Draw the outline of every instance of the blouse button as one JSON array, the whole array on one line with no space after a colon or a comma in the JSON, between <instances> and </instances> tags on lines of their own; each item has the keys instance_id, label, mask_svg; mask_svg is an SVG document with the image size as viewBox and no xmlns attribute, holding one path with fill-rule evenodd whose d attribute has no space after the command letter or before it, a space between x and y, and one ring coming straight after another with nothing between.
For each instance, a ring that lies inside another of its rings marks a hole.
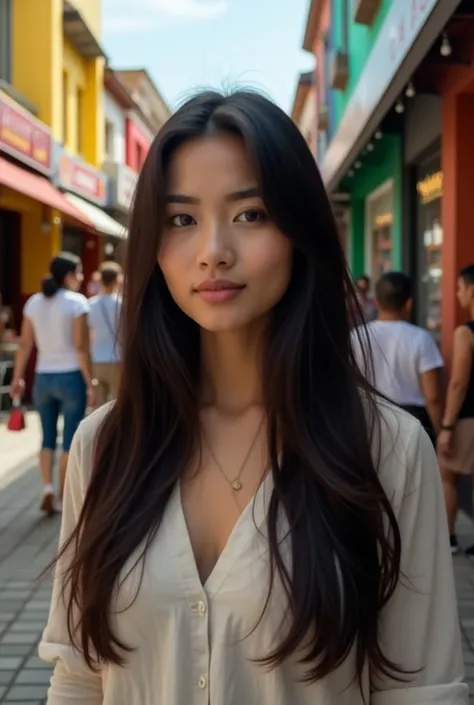
<instances>
[{"instance_id":1,"label":"blouse button","mask_svg":"<svg viewBox=\"0 0 474 705\"><path fill-rule=\"evenodd\" d=\"M206 614L207 610L207 606L205 602L203 601L199 601L197 602L192 604L191 607L191 611L198 614L199 616L203 616Z\"/></svg>"},{"instance_id":2,"label":"blouse button","mask_svg":"<svg viewBox=\"0 0 474 705\"><path fill-rule=\"evenodd\" d=\"M201 689L205 689L207 686L207 677L203 675L199 677L198 683L198 687Z\"/></svg>"}]
</instances>

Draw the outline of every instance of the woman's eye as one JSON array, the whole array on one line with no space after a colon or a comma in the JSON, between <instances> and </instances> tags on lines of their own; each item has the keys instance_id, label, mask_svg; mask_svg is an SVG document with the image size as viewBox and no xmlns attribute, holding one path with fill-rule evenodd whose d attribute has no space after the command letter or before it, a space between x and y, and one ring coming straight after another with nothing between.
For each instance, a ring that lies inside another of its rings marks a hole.
<instances>
[{"instance_id":1,"label":"woman's eye","mask_svg":"<svg viewBox=\"0 0 474 705\"><path fill-rule=\"evenodd\" d=\"M258 209L252 208L254 209L248 209L238 215L235 221L240 222L252 223L261 222L268 220L268 215L263 211Z\"/></svg>"},{"instance_id":2,"label":"woman's eye","mask_svg":"<svg viewBox=\"0 0 474 705\"><path fill-rule=\"evenodd\" d=\"M195 219L191 216L187 214L178 214L170 217L170 222L171 226L179 228L187 227L191 225L195 224Z\"/></svg>"}]
</instances>

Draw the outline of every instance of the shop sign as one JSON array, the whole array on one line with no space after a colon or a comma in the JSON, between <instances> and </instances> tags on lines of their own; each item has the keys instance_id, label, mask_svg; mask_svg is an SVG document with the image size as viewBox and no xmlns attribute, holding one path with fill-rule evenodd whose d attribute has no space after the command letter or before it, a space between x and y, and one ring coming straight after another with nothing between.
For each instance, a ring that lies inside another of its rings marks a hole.
<instances>
[{"instance_id":1,"label":"shop sign","mask_svg":"<svg viewBox=\"0 0 474 705\"><path fill-rule=\"evenodd\" d=\"M55 176L56 183L60 188L74 193L83 198L100 206L105 206L107 199L107 190L108 180L105 173L79 158L62 151L58 156L57 168Z\"/></svg>"},{"instance_id":2,"label":"shop sign","mask_svg":"<svg viewBox=\"0 0 474 705\"><path fill-rule=\"evenodd\" d=\"M321 169L325 183L334 185L334 181L342 176L339 172L355 143L361 135L374 111L384 96L435 7L445 0L393 0L384 22L377 36L372 49L346 108L339 126L325 154ZM446 5L446 19L453 13L460 0L454 0Z\"/></svg>"},{"instance_id":3,"label":"shop sign","mask_svg":"<svg viewBox=\"0 0 474 705\"><path fill-rule=\"evenodd\" d=\"M419 195L420 201L423 205L442 197L443 191L443 171L439 171L429 175L417 182L417 191Z\"/></svg>"},{"instance_id":4,"label":"shop sign","mask_svg":"<svg viewBox=\"0 0 474 705\"><path fill-rule=\"evenodd\" d=\"M107 162L103 167L105 172L109 178L109 186L110 190L109 195L109 207L116 208L127 211L130 209L135 189L138 176L136 172L127 165L122 163L112 162Z\"/></svg>"},{"instance_id":5,"label":"shop sign","mask_svg":"<svg viewBox=\"0 0 474 705\"><path fill-rule=\"evenodd\" d=\"M0 152L4 152L42 173L49 176L52 172L52 137L49 127L41 122L4 94L0 94Z\"/></svg>"}]
</instances>

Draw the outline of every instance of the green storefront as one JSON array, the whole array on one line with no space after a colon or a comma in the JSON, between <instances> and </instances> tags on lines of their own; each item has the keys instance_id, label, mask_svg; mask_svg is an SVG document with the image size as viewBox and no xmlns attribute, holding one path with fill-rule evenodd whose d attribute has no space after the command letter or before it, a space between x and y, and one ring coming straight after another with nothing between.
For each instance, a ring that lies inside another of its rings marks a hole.
<instances>
[{"instance_id":1,"label":"green storefront","mask_svg":"<svg viewBox=\"0 0 474 705\"><path fill-rule=\"evenodd\" d=\"M345 180L349 187L351 211L351 232L349 258L354 275L367 274L375 281L384 271L396 270L402 268L402 141L399 135L385 135L371 142Z\"/></svg>"}]
</instances>

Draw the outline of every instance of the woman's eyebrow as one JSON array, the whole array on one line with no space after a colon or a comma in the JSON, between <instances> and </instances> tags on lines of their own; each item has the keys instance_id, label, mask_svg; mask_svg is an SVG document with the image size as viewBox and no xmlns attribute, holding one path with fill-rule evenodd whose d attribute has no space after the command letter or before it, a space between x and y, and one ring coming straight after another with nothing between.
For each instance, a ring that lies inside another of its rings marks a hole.
<instances>
[{"instance_id":1,"label":"woman's eyebrow","mask_svg":"<svg viewBox=\"0 0 474 705\"><path fill-rule=\"evenodd\" d=\"M243 188L229 194L225 198L226 200L232 202L243 200L250 198L260 197L261 195L260 189L256 186ZM172 193L167 195L166 200L167 203L184 204L191 204L195 205L201 203L201 199L182 193Z\"/></svg>"}]
</instances>

